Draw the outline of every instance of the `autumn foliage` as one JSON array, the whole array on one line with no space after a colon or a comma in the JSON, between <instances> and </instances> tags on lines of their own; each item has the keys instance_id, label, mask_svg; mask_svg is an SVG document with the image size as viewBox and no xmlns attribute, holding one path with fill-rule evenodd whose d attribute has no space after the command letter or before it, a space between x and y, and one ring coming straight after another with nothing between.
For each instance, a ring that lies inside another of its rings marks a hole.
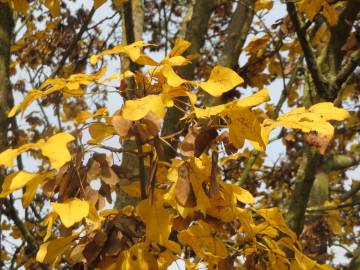
<instances>
[{"instance_id":1,"label":"autumn foliage","mask_svg":"<svg viewBox=\"0 0 360 270\"><path fill-rule=\"evenodd\" d=\"M231 67L214 64L207 72L204 80L196 78L189 79L182 75L182 70L194 61L194 56L186 53L191 46L191 42L178 37L169 52L159 61L151 57L150 51L156 49L158 45L137 41L128 44L116 45L87 56L86 61L94 71L71 72L62 76L48 78L24 96L8 113L9 119L23 119L32 111L31 106L53 98L55 103L64 107L64 113L58 118L66 124L59 129L50 128L31 141L20 140L0 153L0 164L6 171L1 190L0 197L11 202L13 194L21 192L21 202L24 209L39 204L47 205L48 210L39 223L31 225L32 236L22 235L36 251L24 265L28 269L72 267L76 269L159 269L166 269L177 260L185 261L186 269L212 269L334 269L323 261L317 261L305 252L303 244L284 218L282 210L272 204L258 203L262 198L253 196L236 177L227 177L225 170L237 160L265 155L273 130L280 127L287 135L286 143L303 138L304 146L320 156L326 155L333 146L337 127L352 119L348 111L328 99L292 108L285 113L269 109L270 96L265 82L250 82ZM107 106L98 106L93 110L78 110L74 115L68 102L86 99L98 95L99 91L115 92L124 100L111 115ZM332 16L339 11L325 1L313 1L323 3L310 9L300 3L297 8L311 21L320 10L332 26L338 22ZM214 104L206 103L204 99L220 98L245 83L257 86L251 95ZM169 110L175 108L182 112L177 132L165 135L162 131ZM129 59L136 68L109 74L108 59L116 57ZM253 56L263 50L271 37L267 34L261 38L253 39L245 49ZM136 175L128 178L126 168L118 163L126 155L136 159ZM38 162L38 171L27 171L18 164L21 155ZM337 212L328 212L327 217L331 233L339 233ZM60 8L58 1L43 1L53 17L59 16ZM28 6L24 6L20 0L7 1L17 11L26 13ZM256 10L271 9L270 1L257 1ZM13 46L14 52L26 45L20 41ZM278 71L277 62L269 66L270 73ZM99 7L106 1L95 1L94 9ZM117 1L116 6L122 6L124 1ZM132 144L133 148L126 148L125 144ZM170 157L167 153L168 149L173 152ZM261 163L254 168L261 169Z\"/></svg>"}]
</instances>

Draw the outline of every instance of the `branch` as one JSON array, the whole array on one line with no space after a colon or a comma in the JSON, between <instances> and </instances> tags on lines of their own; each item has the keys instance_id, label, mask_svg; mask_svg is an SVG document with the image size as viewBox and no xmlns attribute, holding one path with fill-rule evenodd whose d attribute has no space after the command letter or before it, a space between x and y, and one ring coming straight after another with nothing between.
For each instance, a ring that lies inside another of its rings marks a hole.
<instances>
[{"instance_id":1,"label":"branch","mask_svg":"<svg viewBox=\"0 0 360 270\"><path fill-rule=\"evenodd\" d=\"M308 212L321 212L325 211L336 210L344 208L351 207L355 206L360 205L360 201L356 201L356 202L349 203L345 203L336 205L325 206L315 207L310 207L305 210Z\"/></svg>"},{"instance_id":2,"label":"branch","mask_svg":"<svg viewBox=\"0 0 360 270\"><path fill-rule=\"evenodd\" d=\"M328 165L331 171L332 170L342 170L359 164L360 162L360 147L353 152L354 153L348 154L342 154L334 155L326 161L326 165Z\"/></svg>"},{"instance_id":3,"label":"branch","mask_svg":"<svg viewBox=\"0 0 360 270\"><path fill-rule=\"evenodd\" d=\"M343 83L344 83L360 64L360 50L357 50L351 55L348 63L341 69L336 77L334 82L337 89L340 89Z\"/></svg>"},{"instance_id":4,"label":"branch","mask_svg":"<svg viewBox=\"0 0 360 270\"><path fill-rule=\"evenodd\" d=\"M189 19L185 18L182 31L185 35L183 38L191 43L191 46L187 49L187 53L193 55L199 54L200 50L203 46L208 27L208 23L212 12L216 5L215 0L196 0L194 6L189 5ZM180 120L184 113L178 109L175 106L168 109L163 122L164 122L161 132L162 137L175 133L182 128L182 121ZM177 154L173 149L175 148L177 142L175 141L171 143L171 147L165 144L162 144L163 149L162 153L161 160L169 160ZM187 79L193 79L196 65L196 61L193 61L192 63L180 69L180 75ZM185 106L182 103L175 102L181 108Z\"/></svg>"},{"instance_id":5,"label":"branch","mask_svg":"<svg viewBox=\"0 0 360 270\"><path fill-rule=\"evenodd\" d=\"M136 132L135 137L137 147L139 155L138 157L139 165L140 185L140 190L141 194L140 195L140 199L142 200L146 199L147 195L146 194L146 188L147 184L146 177L145 166L143 152L142 148L143 146L140 136L139 132Z\"/></svg>"},{"instance_id":6,"label":"branch","mask_svg":"<svg viewBox=\"0 0 360 270\"><path fill-rule=\"evenodd\" d=\"M217 178L218 164L218 153L216 150L212 152L212 159L211 176L210 189L209 194L210 192L210 198L212 198L216 196L219 192L219 187L217 182Z\"/></svg>"},{"instance_id":7,"label":"branch","mask_svg":"<svg viewBox=\"0 0 360 270\"><path fill-rule=\"evenodd\" d=\"M303 159L301 163L296 176L294 192L293 192L292 196L286 217L286 220L290 228L298 235L300 235L303 229L304 220L304 216L309 198L311 189L315 178L315 171L320 158L319 155L315 149L307 147L303 155Z\"/></svg>"},{"instance_id":8,"label":"branch","mask_svg":"<svg viewBox=\"0 0 360 270\"><path fill-rule=\"evenodd\" d=\"M23 236L25 240L33 252L33 254L37 252L38 246L33 236L25 226L21 219L19 217L16 210L15 209L12 202L9 199L5 198L2 201L2 202L5 208L5 213L8 218L12 220Z\"/></svg>"},{"instance_id":9,"label":"branch","mask_svg":"<svg viewBox=\"0 0 360 270\"><path fill-rule=\"evenodd\" d=\"M353 196L359 191L360 191L360 183L357 183L356 185L347 192L341 195L340 197L340 201L343 202L344 202Z\"/></svg>"},{"instance_id":10,"label":"branch","mask_svg":"<svg viewBox=\"0 0 360 270\"><path fill-rule=\"evenodd\" d=\"M316 59L309 42L306 37L306 31L302 28L300 20L298 16L296 8L295 3L291 2L287 2L287 10L298 38L303 51L304 57L316 88L318 95L322 97L327 97L327 86L328 82L324 76L321 72L317 64Z\"/></svg>"},{"instance_id":11,"label":"branch","mask_svg":"<svg viewBox=\"0 0 360 270\"><path fill-rule=\"evenodd\" d=\"M81 40L81 38L83 34L88 28L88 26L95 12L95 10L96 9L92 8L88 16L87 16L80 29L76 36L75 36L66 50L63 54L61 59L57 67L51 74L49 78L54 78L63 67L64 66L67 59L76 46L79 40Z\"/></svg>"},{"instance_id":12,"label":"branch","mask_svg":"<svg viewBox=\"0 0 360 270\"><path fill-rule=\"evenodd\" d=\"M255 0L244 0L239 2L232 16L231 21L227 30L227 37L222 51L219 60L219 64L226 67L233 68L238 64L238 60L244 44L248 35L252 21L253 21Z\"/></svg>"},{"instance_id":13,"label":"branch","mask_svg":"<svg viewBox=\"0 0 360 270\"><path fill-rule=\"evenodd\" d=\"M239 185L242 186L246 183L247 180L252 167L256 161L257 158L260 152L255 150L254 149L251 153L251 155L247 162L245 166L242 174L240 179L239 180Z\"/></svg>"}]
</instances>

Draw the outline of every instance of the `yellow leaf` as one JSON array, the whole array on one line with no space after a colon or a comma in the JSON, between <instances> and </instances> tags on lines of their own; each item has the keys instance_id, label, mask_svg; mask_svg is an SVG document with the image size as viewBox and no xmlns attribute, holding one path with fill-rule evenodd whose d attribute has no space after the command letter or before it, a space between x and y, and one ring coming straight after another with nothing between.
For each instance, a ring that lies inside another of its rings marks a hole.
<instances>
[{"instance_id":1,"label":"yellow leaf","mask_svg":"<svg viewBox=\"0 0 360 270\"><path fill-rule=\"evenodd\" d=\"M270 100L269 92L267 89L263 89L258 92L248 97L243 98L237 101L236 104L237 106L242 107L253 107L261 104Z\"/></svg>"},{"instance_id":2,"label":"yellow leaf","mask_svg":"<svg viewBox=\"0 0 360 270\"><path fill-rule=\"evenodd\" d=\"M220 66L215 66L212 70L208 81L204 82L194 83L200 87L205 91L214 97L218 97L234 88L240 84L244 81L236 72L229 68Z\"/></svg>"},{"instance_id":3,"label":"yellow leaf","mask_svg":"<svg viewBox=\"0 0 360 270\"><path fill-rule=\"evenodd\" d=\"M225 110L226 106L223 104L221 105L207 107L203 109L201 108L196 108L196 106L194 110L196 117L201 118L206 118L217 115L221 113Z\"/></svg>"},{"instance_id":4,"label":"yellow leaf","mask_svg":"<svg viewBox=\"0 0 360 270\"><path fill-rule=\"evenodd\" d=\"M159 95L149 95L140 99L134 100L127 100L125 103L122 116L126 119L131 121L135 121L139 120L143 118L151 111L157 115L158 117L163 118L165 114L165 108L162 99L163 98Z\"/></svg>"},{"instance_id":5,"label":"yellow leaf","mask_svg":"<svg viewBox=\"0 0 360 270\"><path fill-rule=\"evenodd\" d=\"M102 83L113 80L118 80L120 81L126 78L132 77L136 76L134 75L136 74L130 71L125 71L124 73L120 74L111 74L109 77L99 81L101 83Z\"/></svg>"},{"instance_id":6,"label":"yellow leaf","mask_svg":"<svg viewBox=\"0 0 360 270\"><path fill-rule=\"evenodd\" d=\"M48 242L44 243L40 246L36 256L36 261L46 264L48 264L55 265L61 258L64 253L69 250L71 245L75 239L79 236L79 234L76 234L61 238L59 238L55 239Z\"/></svg>"},{"instance_id":7,"label":"yellow leaf","mask_svg":"<svg viewBox=\"0 0 360 270\"><path fill-rule=\"evenodd\" d=\"M316 114L319 114L321 119L327 120L331 120L342 121L350 117L350 115L346 110L339 108L335 107L333 103L329 102L322 102L324 103L319 103L314 105L309 108L309 112Z\"/></svg>"},{"instance_id":8,"label":"yellow leaf","mask_svg":"<svg viewBox=\"0 0 360 270\"><path fill-rule=\"evenodd\" d=\"M29 4L27 0L11 0L9 1L8 1L11 8L18 12L22 13L26 13L28 10ZM6 0L5 2L7 2Z\"/></svg>"},{"instance_id":9,"label":"yellow leaf","mask_svg":"<svg viewBox=\"0 0 360 270\"><path fill-rule=\"evenodd\" d=\"M96 61L97 63L99 57L107 55L119 54L123 53L127 55L132 61L137 63L141 65L149 65L156 66L159 64L141 51L141 48L148 46L155 46L152 44L146 44L142 41L137 41L133 43L128 45L118 45L113 48L109 50L104 51L99 54L91 56L90 61L91 64L96 64Z\"/></svg>"},{"instance_id":10,"label":"yellow leaf","mask_svg":"<svg viewBox=\"0 0 360 270\"><path fill-rule=\"evenodd\" d=\"M249 140L257 151L264 151L265 147L265 143L262 138L261 129L261 124L256 113L247 108L234 107L224 112L225 113L229 128L229 135L230 141L235 147L239 148L243 147L245 139Z\"/></svg>"},{"instance_id":11,"label":"yellow leaf","mask_svg":"<svg viewBox=\"0 0 360 270\"><path fill-rule=\"evenodd\" d=\"M177 39L175 42L175 44L171 51L168 53L167 58L170 58L175 56L179 56L183 54L191 45L191 43L190 42L183 39Z\"/></svg>"},{"instance_id":12,"label":"yellow leaf","mask_svg":"<svg viewBox=\"0 0 360 270\"><path fill-rule=\"evenodd\" d=\"M52 17L58 17L60 14L60 0L45 0L44 2L45 6L49 9Z\"/></svg>"},{"instance_id":13,"label":"yellow leaf","mask_svg":"<svg viewBox=\"0 0 360 270\"><path fill-rule=\"evenodd\" d=\"M146 225L146 241L153 241L162 245L165 246L167 245L169 236L171 231L172 224L171 220L172 218L169 212L167 212L163 205L163 203L159 200L152 202L149 200L143 200L137 205L136 210L137 214Z\"/></svg>"},{"instance_id":14,"label":"yellow leaf","mask_svg":"<svg viewBox=\"0 0 360 270\"><path fill-rule=\"evenodd\" d=\"M50 172L46 172L39 174L32 180L26 185L26 190L22 198L22 203L24 208L27 208L30 204L34 198L36 194L38 187L44 183L46 179L51 177L54 176L55 172L56 171L48 171Z\"/></svg>"},{"instance_id":15,"label":"yellow leaf","mask_svg":"<svg viewBox=\"0 0 360 270\"><path fill-rule=\"evenodd\" d=\"M334 127L327 121L332 120L342 121L351 116L346 110L335 107L332 103L328 102L315 104L308 109L306 109L303 107L295 109L281 116L275 121L269 119L265 119L262 124L262 135L263 141L267 144L269 135L272 129L279 126L287 127L288 128L299 129L306 133L313 131L315 131L323 135L325 139L330 140L333 136L334 131Z\"/></svg>"},{"instance_id":16,"label":"yellow leaf","mask_svg":"<svg viewBox=\"0 0 360 270\"><path fill-rule=\"evenodd\" d=\"M19 153L18 149L8 149L0 153L0 165L3 165L7 167L12 167L15 159Z\"/></svg>"},{"instance_id":17,"label":"yellow leaf","mask_svg":"<svg viewBox=\"0 0 360 270\"><path fill-rule=\"evenodd\" d=\"M264 9L266 9L270 10L273 6L273 0L257 0L255 4L254 10L257 12L258 11Z\"/></svg>"},{"instance_id":18,"label":"yellow leaf","mask_svg":"<svg viewBox=\"0 0 360 270\"><path fill-rule=\"evenodd\" d=\"M101 6L107 1L105 0L94 0L93 8L96 10L97 9Z\"/></svg>"},{"instance_id":19,"label":"yellow leaf","mask_svg":"<svg viewBox=\"0 0 360 270\"><path fill-rule=\"evenodd\" d=\"M290 229L288 227L279 209L277 208L266 208L268 209L264 209L256 210L256 213L263 217L267 223L268 223L274 227L287 235L291 238L293 242L296 242L297 237L295 233Z\"/></svg>"},{"instance_id":20,"label":"yellow leaf","mask_svg":"<svg viewBox=\"0 0 360 270\"><path fill-rule=\"evenodd\" d=\"M320 10L323 4L326 0L301 0L296 2L297 6L299 12L303 12L306 13L306 14L309 19L309 20L313 20L313 19L315 16Z\"/></svg>"},{"instance_id":21,"label":"yellow leaf","mask_svg":"<svg viewBox=\"0 0 360 270\"><path fill-rule=\"evenodd\" d=\"M255 202L255 201L251 193L248 191L244 189L237 185L233 184L228 184L226 185L230 185L234 195L239 202L246 204L254 204Z\"/></svg>"},{"instance_id":22,"label":"yellow leaf","mask_svg":"<svg viewBox=\"0 0 360 270\"><path fill-rule=\"evenodd\" d=\"M107 108L99 108L95 113L91 113L86 111L83 111L78 114L74 120L75 123L77 124L81 124L88 120L88 119L96 117L105 115L107 112Z\"/></svg>"},{"instance_id":23,"label":"yellow leaf","mask_svg":"<svg viewBox=\"0 0 360 270\"><path fill-rule=\"evenodd\" d=\"M180 242L191 247L199 258L203 258L211 262L215 262L222 258L224 258L229 254L225 246L221 240L216 238L216 230L204 221L200 220L191 226L186 230L178 233L178 238Z\"/></svg>"},{"instance_id":24,"label":"yellow leaf","mask_svg":"<svg viewBox=\"0 0 360 270\"><path fill-rule=\"evenodd\" d=\"M121 187L121 191L122 190L129 195L133 197L140 198L140 182L138 181L133 181L131 184L127 185Z\"/></svg>"},{"instance_id":25,"label":"yellow leaf","mask_svg":"<svg viewBox=\"0 0 360 270\"><path fill-rule=\"evenodd\" d=\"M113 126L102 123L94 123L89 126L89 132L92 139L88 142L91 143L95 144L101 142L105 139L115 134L115 131Z\"/></svg>"},{"instance_id":26,"label":"yellow leaf","mask_svg":"<svg viewBox=\"0 0 360 270\"><path fill-rule=\"evenodd\" d=\"M35 143L26 144L16 149L8 149L1 153L0 154L0 165L4 165L7 167L12 167L14 160L16 156L30 149L35 149L40 148L43 155L49 158L50 162L54 168L58 169L72 158L67 148L67 143L75 139L71 134L65 133L60 133L53 136L46 142L42 139Z\"/></svg>"},{"instance_id":27,"label":"yellow leaf","mask_svg":"<svg viewBox=\"0 0 360 270\"><path fill-rule=\"evenodd\" d=\"M166 64L162 66L160 70L161 74L166 78L167 84L173 87L177 87L186 82L188 81L184 79L183 79L178 75L175 72L171 66L171 65Z\"/></svg>"},{"instance_id":28,"label":"yellow leaf","mask_svg":"<svg viewBox=\"0 0 360 270\"><path fill-rule=\"evenodd\" d=\"M69 151L67 147L67 144L72 141L76 139L71 135L68 133L64 132L55 135L51 137L50 138L47 142L40 142L40 140L37 144L41 151L44 156L48 157L52 166L56 169L58 169L64 165L67 162L71 160L71 156Z\"/></svg>"},{"instance_id":29,"label":"yellow leaf","mask_svg":"<svg viewBox=\"0 0 360 270\"><path fill-rule=\"evenodd\" d=\"M28 94L20 104L14 106L8 114L8 117L12 117L19 111L23 112L33 101L40 98L51 94L58 91L62 91L65 97L74 96L79 96L84 94L84 90L79 86L83 85L86 86L96 82L105 74L107 68L103 68L97 72L93 74L74 74L66 79L62 78L50 79L46 80L40 87L41 90L35 89L30 91Z\"/></svg>"},{"instance_id":30,"label":"yellow leaf","mask_svg":"<svg viewBox=\"0 0 360 270\"><path fill-rule=\"evenodd\" d=\"M64 203L51 203L52 208L54 212L58 214L64 226L68 228L72 226L76 223L80 221L89 215L90 206L89 202L80 200L76 198Z\"/></svg>"},{"instance_id":31,"label":"yellow leaf","mask_svg":"<svg viewBox=\"0 0 360 270\"><path fill-rule=\"evenodd\" d=\"M330 26L334 26L337 24L339 17L340 14L342 10L339 6L338 4L329 5L327 1L324 1L323 6L323 13L328 22ZM338 3L341 5L342 5L342 3Z\"/></svg>"},{"instance_id":32,"label":"yellow leaf","mask_svg":"<svg viewBox=\"0 0 360 270\"><path fill-rule=\"evenodd\" d=\"M46 234L43 239L44 242L48 240L51 237L52 233L52 228L54 223L57 216L57 214L53 212L52 212L45 218L44 223L44 225L47 226Z\"/></svg>"},{"instance_id":33,"label":"yellow leaf","mask_svg":"<svg viewBox=\"0 0 360 270\"><path fill-rule=\"evenodd\" d=\"M121 266L116 267L115 269L124 270L137 270L135 269L142 270L151 270L158 269L157 266L157 260L153 254L149 252L150 250L149 245L141 242L134 245L129 249L123 252L123 255L120 262L121 262Z\"/></svg>"},{"instance_id":34,"label":"yellow leaf","mask_svg":"<svg viewBox=\"0 0 360 270\"><path fill-rule=\"evenodd\" d=\"M23 171L18 171L20 172L15 172L5 177L4 182L2 186L2 191L0 194L0 198L6 197L9 194L25 186L30 182L35 179L38 175L39 174Z\"/></svg>"}]
</instances>

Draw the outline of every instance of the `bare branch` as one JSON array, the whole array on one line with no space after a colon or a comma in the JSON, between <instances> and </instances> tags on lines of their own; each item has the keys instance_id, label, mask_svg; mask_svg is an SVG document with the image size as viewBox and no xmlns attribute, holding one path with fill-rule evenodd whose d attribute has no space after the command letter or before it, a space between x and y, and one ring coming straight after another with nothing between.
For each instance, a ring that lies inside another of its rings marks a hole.
<instances>
[{"instance_id":1,"label":"bare branch","mask_svg":"<svg viewBox=\"0 0 360 270\"><path fill-rule=\"evenodd\" d=\"M317 64L315 56L309 42L306 37L306 31L302 28L300 20L298 16L295 3L291 2L287 2L287 7L288 13L302 48L307 65L313 80L318 94L321 97L327 97L327 86L328 82L324 76L321 72Z\"/></svg>"}]
</instances>

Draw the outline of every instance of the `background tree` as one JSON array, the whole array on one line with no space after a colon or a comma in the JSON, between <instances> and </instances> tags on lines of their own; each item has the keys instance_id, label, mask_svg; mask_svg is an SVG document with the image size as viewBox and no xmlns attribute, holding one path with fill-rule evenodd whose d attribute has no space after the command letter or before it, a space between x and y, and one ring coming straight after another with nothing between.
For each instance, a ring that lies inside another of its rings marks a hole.
<instances>
[{"instance_id":1,"label":"background tree","mask_svg":"<svg viewBox=\"0 0 360 270\"><path fill-rule=\"evenodd\" d=\"M6 269L70 268L131 269L164 269L180 258L190 270L206 266L210 269L330 269L359 269L360 265L358 242L360 185L357 180L360 159L358 107L360 46L359 1L304 0L279 2L268 0L223 1L219 0L167 1L128 0L96 1L85 7L73 1L50 1L0 0L0 102L1 228L1 265Z\"/></svg>"}]
</instances>

